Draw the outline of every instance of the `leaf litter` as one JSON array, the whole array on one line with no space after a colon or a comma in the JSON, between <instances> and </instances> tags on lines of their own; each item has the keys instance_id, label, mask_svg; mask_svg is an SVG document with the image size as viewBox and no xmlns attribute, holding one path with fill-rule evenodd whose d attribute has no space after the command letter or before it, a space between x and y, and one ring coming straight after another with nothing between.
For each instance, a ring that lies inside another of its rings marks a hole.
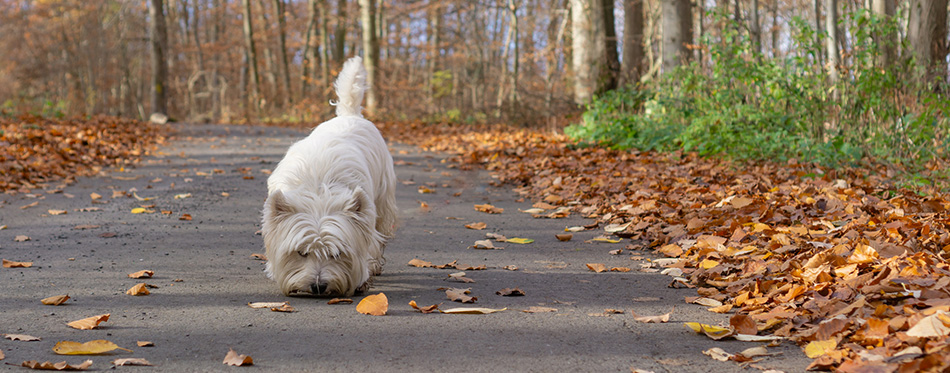
<instances>
[{"instance_id":1,"label":"leaf litter","mask_svg":"<svg viewBox=\"0 0 950 373\"><path fill-rule=\"evenodd\" d=\"M874 349L876 356L892 357L912 347L924 352L885 363L891 368L905 371L950 369L950 343L934 344L950 321L935 317L919 323L939 311L950 312L950 260L950 197L933 186L919 185L916 190L894 188L885 166L831 169L792 160L782 164L764 162L737 164L684 152L666 154L576 146L564 135L529 129L514 130L506 126L432 126L420 131L401 131L393 127L382 128L387 138L420 146L424 150L458 154L450 160L459 169L485 168L492 171L495 184L513 184L522 195L567 208L610 229L593 242L616 242L628 239L676 260L673 286L694 288L700 295L723 303L709 309L714 312L733 312L753 318L759 335L735 334L737 339L789 339L802 347L818 339L817 333L840 340L835 349L816 360L812 368L860 367L877 364L861 356ZM833 329L821 323L839 315L852 321ZM913 337L906 334L919 325L913 332L935 336ZM571 227L565 231L574 232L591 228Z\"/></svg>"}]
</instances>

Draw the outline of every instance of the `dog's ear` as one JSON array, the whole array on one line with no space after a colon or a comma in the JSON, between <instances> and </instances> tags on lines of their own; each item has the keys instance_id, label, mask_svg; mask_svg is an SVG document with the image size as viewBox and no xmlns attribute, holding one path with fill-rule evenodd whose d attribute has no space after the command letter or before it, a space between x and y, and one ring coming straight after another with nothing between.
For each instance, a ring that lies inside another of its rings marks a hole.
<instances>
[{"instance_id":1,"label":"dog's ear","mask_svg":"<svg viewBox=\"0 0 950 373\"><path fill-rule=\"evenodd\" d=\"M286 198L280 190L277 190L267 198L267 205L268 207L265 212L276 218L293 213L293 206L288 202Z\"/></svg>"},{"instance_id":2,"label":"dog's ear","mask_svg":"<svg viewBox=\"0 0 950 373\"><path fill-rule=\"evenodd\" d=\"M367 194L361 187L357 186L350 197L345 206L345 210L355 213L360 213L364 211L370 202Z\"/></svg>"}]
</instances>

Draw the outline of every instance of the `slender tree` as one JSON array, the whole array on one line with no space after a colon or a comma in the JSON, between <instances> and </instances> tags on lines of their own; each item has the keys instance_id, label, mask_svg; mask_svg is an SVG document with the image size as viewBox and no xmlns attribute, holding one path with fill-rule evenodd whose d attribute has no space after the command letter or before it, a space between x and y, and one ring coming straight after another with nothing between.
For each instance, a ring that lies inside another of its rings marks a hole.
<instances>
[{"instance_id":1,"label":"slender tree","mask_svg":"<svg viewBox=\"0 0 950 373\"><path fill-rule=\"evenodd\" d=\"M152 75L151 106L152 113L156 113L167 114L167 83L168 67L166 58L167 44L167 34L163 0L150 0L149 15L151 20L150 29Z\"/></svg>"},{"instance_id":2,"label":"slender tree","mask_svg":"<svg viewBox=\"0 0 950 373\"><path fill-rule=\"evenodd\" d=\"M688 45L692 39L692 17L691 6L689 0L661 0L661 17L662 39L661 48L662 59L661 72L668 73L690 59L691 52Z\"/></svg>"},{"instance_id":3,"label":"slender tree","mask_svg":"<svg viewBox=\"0 0 950 373\"><path fill-rule=\"evenodd\" d=\"M826 42L826 52L828 60L828 72L831 83L834 84L838 81L838 65L840 57L838 46L839 40L837 22L838 21L837 10L838 0L825 0L826 13L825 24L825 31L827 35Z\"/></svg>"},{"instance_id":4,"label":"slender tree","mask_svg":"<svg viewBox=\"0 0 950 373\"><path fill-rule=\"evenodd\" d=\"M363 52L363 62L367 72L366 82L368 89L366 92L366 111L371 116L375 114L377 109L376 82L376 78L378 66L378 53L379 49L378 42L376 38L376 24L375 9L376 5L375 0L360 0Z\"/></svg>"},{"instance_id":5,"label":"slender tree","mask_svg":"<svg viewBox=\"0 0 950 373\"><path fill-rule=\"evenodd\" d=\"M896 61L897 56L896 49L898 42L898 34L894 32L877 31L874 36L878 49L877 62L878 66L887 69L892 68ZM871 0L871 11L880 19L887 22L892 22L896 14L896 4L895 0Z\"/></svg>"},{"instance_id":6,"label":"slender tree","mask_svg":"<svg viewBox=\"0 0 950 373\"><path fill-rule=\"evenodd\" d=\"M575 103L582 105L590 102L594 94L600 91L601 76L608 70L605 64L606 48L603 13L603 2L599 0L571 0L572 34L572 66L574 73L574 97Z\"/></svg>"},{"instance_id":7,"label":"slender tree","mask_svg":"<svg viewBox=\"0 0 950 373\"><path fill-rule=\"evenodd\" d=\"M279 56L281 60L281 69L283 84L286 90L285 99L287 103L293 103L292 90L290 83L290 72L286 42L286 31L285 8L284 0L274 0L274 5L278 23L278 40Z\"/></svg>"},{"instance_id":8,"label":"slender tree","mask_svg":"<svg viewBox=\"0 0 950 373\"><path fill-rule=\"evenodd\" d=\"M947 56L947 38L948 32L947 19L948 15L947 8L948 0L910 0L908 19L907 39L909 40L909 53L917 62L917 66L925 70L922 78L926 81L941 81L946 82L947 70L946 60Z\"/></svg>"},{"instance_id":9,"label":"slender tree","mask_svg":"<svg viewBox=\"0 0 950 373\"><path fill-rule=\"evenodd\" d=\"M243 25L245 44L245 64L250 75L251 93L249 98L250 102L250 107L259 107L260 103L260 83L256 51L253 32L252 19L252 12L250 0L242 0L243 10Z\"/></svg>"},{"instance_id":10,"label":"slender tree","mask_svg":"<svg viewBox=\"0 0 950 373\"><path fill-rule=\"evenodd\" d=\"M643 65L644 54L643 47L643 29L644 25L643 14L643 0L624 0L624 26L623 51L623 62L621 78L624 84L635 84L640 81Z\"/></svg>"}]
</instances>

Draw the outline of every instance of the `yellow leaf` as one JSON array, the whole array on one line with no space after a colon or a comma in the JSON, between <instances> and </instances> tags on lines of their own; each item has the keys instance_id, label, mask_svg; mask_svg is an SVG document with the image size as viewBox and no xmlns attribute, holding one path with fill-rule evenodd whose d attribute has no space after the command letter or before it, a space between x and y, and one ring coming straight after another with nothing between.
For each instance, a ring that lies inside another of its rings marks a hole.
<instances>
[{"instance_id":1,"label":"yellow leaf","mask_svg":"<svg viewBox=\"0 0 950 373\"><path fill-rule=\"evenodd\" d=\"M687 322L683 324L688 327L694 331L698 333L704 333L708 335L727 335L733 332L731 329L705 324L694 322Z\"/></svg>"},{"instance_id":2,"label":"yellow leaf","mask_svg":"<svg viewBox=\"0 0 950 373\"><path fill-rule=\"evenodd\" d=\"M63 341L59 342L53 347L53 351L57 354L64 355L81 355L100 354L119 349L131 352L131 350L125 349L118 346L112 342L105 340L95 340L83 343L71 341Z\"/></svg>"},{"instance_id":3,"label":"yellow leaf","mask_svg":"<svg viewBox=\"0 0 950 373\"><path fill-rule=\"evenodd\" d=\"M470 308L463 307L459 308L455 308L439 311L447 314L488 314L507 310L507 308L500 309L482 308Z\"/></svg>"},{"instance_id":4,"label":"yellow leaf","mask_svg":"<svg viewBox=\"0 0 950 373\"><path fill-rule=\"evenodd\" d=\"M475 210L478 211L487 213L492 214L499 214L503 212L505 210L502 208L498 208L490 204L483 204L479 205L474 205Z\"/></svg>"},{"instance_id":5,"label":"yellow leaf","mask_svg":"<svg viewBox=\"0 0 950 373\"><path fill-rule=\"evenodd\" d=\"M534 240L529 238L508 238L506 242L518 244L528 244L534 242Z\"/></svg>"},{"instance_id":6,"label":"yellow leaf","mask_svg":"<svg viewBox=\"0 0 950 373\"><path fill-rule=\"evenodd\" d=\"M62 295L45 298L41 300L41 303L45 305L60 305L70 298L67 293L67 295Z\"/></svg>"},{"instance_id":7,"label":"yellow leaf","mask_svg":"<svg viewBox=\"0 0 950 373\"><path fill-rule=\"evenodd\" d=\"M588 269L597 273L603 272L607 270L606 266L604 264L600 263L587 263L586 265Z\"/></svg>"},{"instance_id":8,"label":"yellow leaf","mask_svg":"<svg viewBox=\"0 0 950 373\"><path fill-rule=\"evenodd\" d=\"M359 313L377 316L381 316L386 314L388 310L388 300L384 293L378 293L380 294L371 295L364 298L360 301L356 308Z\"/></svg>"},{"instance_id":9,"label":"yellow leaf","mask_svg":"<svg viewBox=\"0 0 950 373\"><path fill-rule=\"evenodd\" d=\"M62 215L67 214L67 210L63 210L49 209L48 212L51 215Z\"/></svg>"},{"instance_id":10,"label":"yellow leaf","mask_svg":"<svg viewBox=\"0 0 950 373\"><path fill-rule=\"evenodd\" d=\"M96 328L99 324L108 320L111 314L103 314L71 322L66 325L78 329L83 330L87 330Z\"/></svg>"},{"instance_id":11,"label":"yellow leaf","mask_svg":"<svg viewBox=\"0 0 950 373\"><path fill-rule=\"evenodd\" d=\"M804 349L806 356L813 359L832 351L837 347L837 341L834 339L829 339L827 340L817 341L813 341L807 344Z\"/></svg>"},{"instance_id":12,"label":"yellow leaf","mask_svg":"<svg viewBox=\"0 0 950 373\"><path fill-rule=\"evenodd\" d=\"M622 239L609 239L611 238L601 236L593 239L591 241L595 242L612 243L618 243L622 241Z\"/></svg>"},{"instance_id":13,"label":"yellow leaf","mask_svg":"<svg viewBox=\"0 0 950 373\"><path fill-rule=\"evenodd\" d=\"M243 354L239 354L232 349L229 349L229 351L224 359L223 364L234 366L240 366L253 365L253 361L252 357Z\"/></svg>"},{"instance_id":14,"label":"yellow leaf","mask_svg":"<svg viewBox=\"0 0 950 373\"><path fill-rule=\"evenodd\" d=\"M719 264L719 262L714 260L709 259L705 259L700 263L700 267L704 269L709 269L714 267Z\"/></svg>"},{"instance_id":15,"label":"yellow leaf","mask_svg":"<svg viewBox=\"0 0 950 373\"><path fill-rule=\"evenodd\" d=\"M142 270L140 271L128 274L129 279L130 278L137 279L146 278L150 278L154 275L154 271L148 270Z\"/></svg>"},{"instance_id":16,"label":"yellow leaf","mask_svg":"<svg viewBox=\"0 0 950 373\"><path fill-rule=\"evenodd\" d=\"M140 283L135 285L131 288L127 290L126 294L136 296L147 295L151 294L147 288L145 283Z\"/></svg>"},{"instance_id":17,"label":"yellow leaf","mask_svg":"<svg viewBox=\"0 0 950 373\"><path fill-rule=\"evenodd\" d=\"M4 259L2 259L2 267L7 268L28 268L32 266L33 262L23 262L11 261Z\"/></svg>"},{"instance_id":18,"label":"yellow leaf","mask_svg":"<svg viewBox=\"0 0 950 373\"><path fill-rule=\"evenodd\" d=\"M146 212L146 209L144 208L139 207L137 208L133 208L131 211L132 214L140 214Z\"/></svg>"},{"instance_id":19,"label":"yellow leaf","mask_svg":"<svg viewBox=\"0 0 950 373\"><path fill-rule=\"evenodd\" d=\"M192 197L192 194L190 193L185 193L181 194L178 194L174 196L174 199L183 199Z\"/></svg>"},{"instance_id":20,"label":"yellow leaf","mask_svg":"<svg viewBox=\"0 0 950 373\"><path fill-rule=\"evenodd\" d=\"M474 223L466 224L465 227L469 229L480 230L487 228L487 224L483 222L478 222Z\"/></svg>"}]
</instances>

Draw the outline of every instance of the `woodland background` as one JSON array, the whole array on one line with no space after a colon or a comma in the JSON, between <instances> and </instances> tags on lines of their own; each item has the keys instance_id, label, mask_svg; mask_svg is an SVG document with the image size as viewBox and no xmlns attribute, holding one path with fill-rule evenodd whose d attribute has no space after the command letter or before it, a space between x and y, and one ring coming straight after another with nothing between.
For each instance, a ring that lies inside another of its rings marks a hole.
<instances>
[{"instance_id":1,"label":"woodland background","mask_svg":"<svg viewBox=\"0 0 950 373\"><path fill-rule=\"evenodd\" d=\"M646 0L452 0L448 1L336 0L150 0L146 1L0 0L0 111L8 116L26 112L46 116L107 115L144 119L159 111L181 121L240 122L319 122L329 114L333 76L347 56L364 55L373 86L365 106L370 116L380 119L437 122L547 124L558 129L580 122L565 131L578 140L644 149L685 149L740 158L848 162L871 157L897 163L916 163L943 156L947 143L948 0L813 0L736 0L732 1Z\"/></svg>"}]
</instances>

